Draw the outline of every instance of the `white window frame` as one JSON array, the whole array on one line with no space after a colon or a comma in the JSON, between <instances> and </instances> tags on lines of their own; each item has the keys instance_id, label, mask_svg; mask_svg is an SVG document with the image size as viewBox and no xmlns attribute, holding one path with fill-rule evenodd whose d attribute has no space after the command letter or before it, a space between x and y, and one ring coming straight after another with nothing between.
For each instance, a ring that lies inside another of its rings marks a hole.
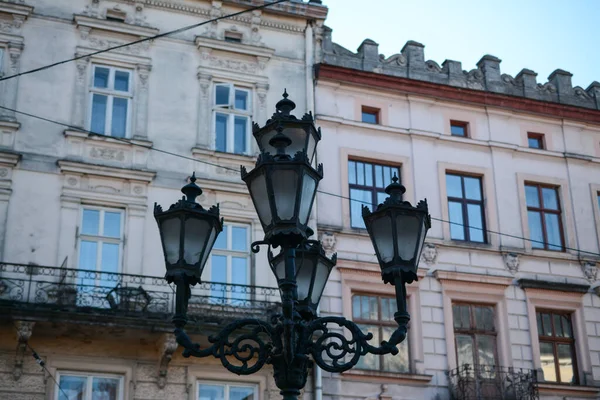
<instances>
[{"instance_id":1,"label":"white window frame","mask_svg":"<svg viewBox=\"0 0 600 400\"><path fill-rule=\"evenodd\" d=\"M200 386L203 385L221 386L225 387L225 398L222 400L229 400L229 390L231 386L236 387L244 387L253 388L254 392L254 400L259 400L258 393L258 386L256 383L242 382L236 382L212 381L208 380L197 380L196 385L196 390L195 399L199 400L200 390Z\"/></svg>"},{"instance_id":2,"label":"white window frame","mask_svg":"<svg viewBox=\"0 0 600 400\"><path fill-rule=\"evenodd\" d=\"M117 208L94 206L82 204L80 208L77 242L77 267L79 267L81 244L82 240L95 242L100 244L104 243L119 244L119 255L117 273L122 272L123 268L124 247L125 237L124 231L125 227L125 210ZM100 211L99 222L99 232L104 232L104 216L105 212L112 212L121 214L120 223L120 238L108 237L109 236L82 234L83 224L83 214L85 209L90 210L96 210ZM101 253L102 245L97 246L96 263L96 271L101 272Z\"/></svg>"},{"instance_id":3,"label":"white window frame","mask_svg":"<svg viewBox=\"0 0 600 400\"><path fill-rule=\"evenodd\" d=\"M235 154L247 155L251 153L251 149L252 123L253 101L253 92L251 88L236 85L232 83L222 82L217 82L213 85L212 94L212 120L213 142L213 148L217 150L216 113L227 114L228 120L226 138L226 147L225 152ZM247 117L245 153L234 153L235 127L235 116L240 116ZM240 110L235 108L235 93L237 90L246 92L248 96L248 110ZM216 100L217 86L225 87L229 87L229 105L217 105Z\"/></svg>"},{"instance_id":4,"label":"white window frame","mask_svg":"<svg viewBox=\"0 0 600 400\"><path fill-rule=\"evenodd\" d=\"M92 118L93 98L94 94L104 95L107 96L107 100L105 120L105 132L96 132L108 136L112 136L112 117L113 101L114 97L123 98L127 98L127 110L125 134L125 138L130 137L133 113L132 111L134 94L133 91L133 80L134 70L129 68L120 67L101 63L92 63L91 74L89 85L89 103L88 108L87 129L92 130ZM109 69L109 73L108 88L98 88L94 87L94 82L95 72L97 67ZM114 79L116 71L121 71L129 73L128 92L114 90Z\"/></svg>"},{"instance_id":5,"label":"white window frame","mask_svg":"<svg viewBox=\"0 0 600 400\"><path fill-rule=\"evenodd\" d=\"M124 376L120 375L100 373L90 373L78 371L61 370L56 372L56 380L60 383L61 375L74 376L87 378L88 381L86 385L86 392L84 400L91 400L92 388L92 382L93 378L103 377L108 378L119 379L119 392L117 400L124 400ZM54 400L59 400L62 393L58 386L54 392Z\"/></svg>"},{"instance_id":6,"label":"white window frame","mask_svg":"<svg viewBox=\"0 0 600 400\"><path fill-rule=\"evenodd\" d=\"M241 227L246 228L247 232L246 243L246 250L245 252L229 249L218 249L213 247L209 259L210 259L209 264L210 277L209 281L213 282L212 271L212 256L224 256L227 258L226 285L235 285L232 281L232 257L245 257L247 261L247 268L246 285L251 285L251 253L250 248L251 242L252 228L252 224L236 223L227 222L223 225L227 227L227 239L226 237L227 248L232 242L232 227ZM229 299L233 293L230 291L225 291Z\"/></svg>"}]
</instances>

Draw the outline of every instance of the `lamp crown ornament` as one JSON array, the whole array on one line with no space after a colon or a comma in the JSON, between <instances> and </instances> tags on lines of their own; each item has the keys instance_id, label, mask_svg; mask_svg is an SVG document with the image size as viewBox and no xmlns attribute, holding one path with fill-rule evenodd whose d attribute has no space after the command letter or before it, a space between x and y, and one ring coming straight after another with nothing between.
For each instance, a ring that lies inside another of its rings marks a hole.
<instances>
[{"instance_id":1,"label":"lamp crown ornament","mask_svg":"<svg viewBox=\"0 0 600 400\"><path fill-rule=\"evenodd\" d=\"M296 108L296 105L292 100L288 99L289 96L287 92L287 89L284 89L283 98L283 99L279 101L276 105L276 109L278 114L280 114L284 116L290 116L290 112Z\"/></svg>"},{"instance_id":2,"label":"lamp crown ornament","mask_svg":"<svg viewBox=\"0 0 600 400\"><path fill-rule=\"evenodd\" d=\"M406 188L401 184L399 182L399 178L398 178L396 173L394 171L394 174L392 178L392 183L386 187L385 192L389 195L390 195L393 201L401 202L402 200L402 195L406 192Z\"/></svg>"},{"instance_id":3,"label":"lamp crown ornament","mask_svg":"<svg viewBox=\"0 0 600 400\"><path fill-rule=\"evenodd\" d=\"M195 183L196 181L195 170L190 178L189 177L190 182L181 189L181 191L186 197L186 201L193 203L195 203L195 199L200 196L203 192L201 188Z\"/></svg>"}]
</instances>

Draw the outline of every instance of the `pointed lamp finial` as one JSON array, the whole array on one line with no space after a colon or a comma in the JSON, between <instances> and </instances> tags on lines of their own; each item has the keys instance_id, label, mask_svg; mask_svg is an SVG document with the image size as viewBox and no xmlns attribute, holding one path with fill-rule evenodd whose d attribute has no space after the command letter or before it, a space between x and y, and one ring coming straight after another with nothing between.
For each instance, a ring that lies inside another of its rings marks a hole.
<instances>
[{"instance_id":1,"label":"pointed lamp finial","mask_svg":"<svg viewBox=\"0 0 600 400\"><path fill-rule=\"evenodd\" d=\"M385 192L392 197L392 199L397 201L401 201L402 195L406 192L406 188L402 185L399 182L399 178L398 178L396 173L394 171L394 175L392 178L392 183L386 187Z\"/></svg>"},{"instance_id":2,"label":"pointed lamp finial","mask_svg":"<svg viewBox=\"0 0 600 400\"><path fill-rule=\"evenodd\" d=\"M190 178L190 183L189 183L182 188L181 191L186 197L186 201L190 202L195 203L195 199L202 194L202 190L196 183L195 170Z\"/></svg>"},{"instance_id":3,"label":"pointed lamp finial","mask_svg":"<svg viewBox=\"0 0 600 400\"><path fill-rule=\"evenodd\" d=\"M278 112L279 113L286 116L289 116L291 111L295 109L296 105L293 101L288 99L289 95L286 88L285 90L284 88L283 99L281 100L276 104L276 108Z\"/></svg>"}]
</instances>

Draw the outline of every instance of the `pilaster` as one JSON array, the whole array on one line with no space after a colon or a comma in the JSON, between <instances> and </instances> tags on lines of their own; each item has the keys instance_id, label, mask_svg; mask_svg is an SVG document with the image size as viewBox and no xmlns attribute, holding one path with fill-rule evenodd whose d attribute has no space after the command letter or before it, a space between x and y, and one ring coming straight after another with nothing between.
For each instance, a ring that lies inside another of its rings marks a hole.
<instances>
[{"instance_id":1,"label":"pilaster","mask_svg":"<svg viewBox=\"0 0 600 400\"><path fill-rule=\"evenodd\" d=\"M212 124L211 111L211 97L212 75L200 72L197 75L199 86L199 92L198 117L197 148L211 149L214 147L211 142L211 128Z\"/></svg>"},{"instance_id":2,"label":"pilaster","mask_svg":"<svg viewBox=\"0 0 600 400\"><path fill-rule=\"evenodd\" d=\"M137 106L135 118L136 117L134 139L146 140L148 136L147 130L148 124L148 120L149 80L149 76L151 69L151 65L139 64L137 67L138 74L137 75L136 100Z\"/></svg>"},{"instance_id":3,"label":"pilaster","mask_svg":"<svg viewBox=\"0 0 600 400\"><path fill-rule=\"evenodd\" d=\"M74 92L73 100L72 125L77 127L84 128L85 126L85 114L86 116L85 106L87 103L86 95L87 83L88 69L90 62L89 58L76 60L76 72Z\"/></svg>"},{"instance_id":4,"label":"pilaster","mask_svg":"<svg viewBox=\"0 0 600 400\"><path fill-rule=\"evenodd\" d=\"M3 81L3 92L1 98L3 106L12 109L16 108L19 78L17 77ZM20 60L23 47L23 43L9 42L8 47L8 75L14 75L19 73L20 69ZM16 117L13 111L4 109L0 109L0 120L16 122Z\"/></svg>"}]
</instances>

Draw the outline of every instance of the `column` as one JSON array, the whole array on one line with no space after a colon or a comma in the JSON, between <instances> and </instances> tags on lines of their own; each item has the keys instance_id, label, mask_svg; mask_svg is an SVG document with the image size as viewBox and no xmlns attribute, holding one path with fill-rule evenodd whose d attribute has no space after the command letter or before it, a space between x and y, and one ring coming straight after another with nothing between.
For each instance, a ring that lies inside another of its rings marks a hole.
<instances>
[{"instance_id":1,"label":"column","mask_svg":"<svg viewBox=\"0 0 600 400\"><path fill-rule=\"evenodd\" d=\"M73 102L72 125L82 128L84 128L86 124L85 125L86 106L87 102L86 95L88 82L87 81L87 73L90 62L88 58L76 60L76 80L74 89Z\"/></svg>"},{"instance_id":2,"label":"column","mask_svg":"<svg viewBox=\"0 0 600 400\"><path fill-rule=\"evenodd\" d=\"M122 272L130 274L141 275L145 272L151 275L157 275L153 272L143 271L143 247L145 220L146 218L147 206L143 205L129 205L127 209L127 241L125 251L125 261Z\"/></svg>"},{"instance_id":3,"label":"column","mask_svg":"<svg viewBox=\"0 0 600 400\"><path fill-rule=\"evenodd\" d=\"M148 124L148 101L149 97L148 93L149 81L149 74L152 66L140 64L136 67L138 71L137 78L138 76L136 90L134 94L134 101L136 105L135 124L135 129L133 137L137 139L147 140L148 134L147 130Z\"/></svg>"},{"instance_id":4,"label":"column","mask_svg":"<svg viewBox=\"0 0 600 400\"><path fill-rule=\"evenodd\" d=\"M19 77L4 81L2 89L2 105L12 109L16 109L18 87ZM20 58L23 48L23 44L21 43L10 42L8 46L9 66L8 75L14 75L20 72ZM12 111L2 109L0 112L0 119L8 121L16 121L15 113Z\"/></svg>"},{"instance_id":5,"label":"column","mask_svg":"<svg viewBox=\"0 0 600 400\"><path fill-rule=\"evenodd\" d=\"M198 72L197 76L199 83L200 95L199 93L198 114L198 123L197 146L201 148L210 149L214 148L211 131L212 122L211 107L212 109L211 98L212 75L201 72Z\"/></svg>"}]
</instances>

